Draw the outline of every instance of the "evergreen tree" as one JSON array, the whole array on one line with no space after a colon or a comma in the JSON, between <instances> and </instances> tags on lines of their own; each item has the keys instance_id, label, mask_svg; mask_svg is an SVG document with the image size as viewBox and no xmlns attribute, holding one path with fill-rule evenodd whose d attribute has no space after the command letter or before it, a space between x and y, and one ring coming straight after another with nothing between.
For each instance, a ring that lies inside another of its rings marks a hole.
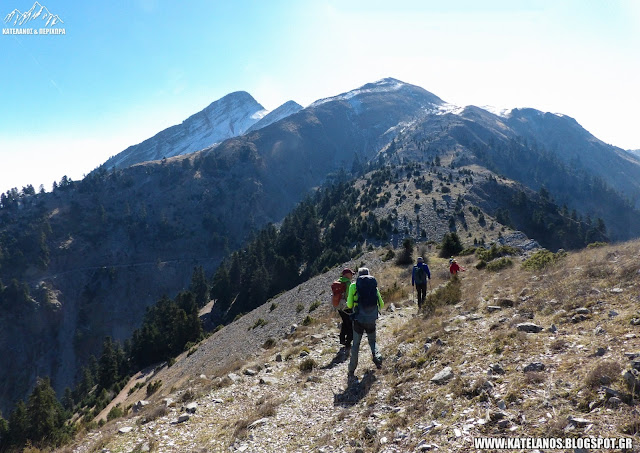
<instances>
[{"instance_id":1,"label":"evergreen tree","mask_svg":"<svg viewBox=\"0 0 640 453\"><path fill-rule=\"evenodd\" d=\"M440 257L449 257L457 254L463 250L463 247L459 237L456 232L451 232L444 235L441 247L440 253Z\"/></svg>"},{"instance_id":2,"label":"evergreen tree","mask_svg":"<svg viewBox=\"0 0 640 453\"><path fill-rule=\"evenodd\" d=\"M72 390L68 387L66 387L64 391L64 395L61 402L65 410L70 411L72 411L74 406L74 400Z\"/></svg>"},{"instance_id":3,"label":"evergreen tree","mask_svg":"<svg viewBox=\"0 0 640 453\"><path fill-rule=\"evenodd\" d=\"M62 407L58 401L55 393L50 384L49 378L39 379L33 391L28 400L26 409L29 422L27 438L35 442L41 442L47 439L47 443L56 444L60 436L60 430L64 423L64 417Z\"/></svg>"},{"instance_id":4,"label":"evergreen tree","mask_svg":"<svg viewBox=\"0 0 640 453\"><path fill-rule=\"evenodd\" d=\"M103 388L108 390L119 380L118 369L118 359L115 346L110 337L106 337L103 343L103 349L102 354L99 360L98 377L98 384Z\"/></svg>"},{"instance_id":5,"label":"evergreen tree","mask_svg":"<svg viewBox=\"0 0 640 453\"><path fill-rule=\"evenodd\" d=\"M216 305L219 304L219 308L227 309L231 301L231 283L228 270L224 262L222 263L215 272L212 283L211 292L212 296L216 299Z\"/></svg>"},{"instance_id":6,"label":"evergreen tree","mask_svg":"<svg viewBox=\"0 0 640 453\"><path fill-rule=\"evenodd\" d=\"M191 284L189 289L195 296L195 301L198 307L202 307L209 302L209 294L210 288L206 278L204 270L201 266L195 267L192 275Z\"/></svg>"},{"instance_id":7,"label":"evergreen tree","mask_svg":"<svg viewBox=\"0 0 640 453\"><path fill-rule=\"evenodd\" d=\"M29 431L29 417L27 413L27 409L25 403L21 400L19 400L9 418L9 428L8 439L10 445L20 446L25 445Z\"/></svg>"}]
</instances>

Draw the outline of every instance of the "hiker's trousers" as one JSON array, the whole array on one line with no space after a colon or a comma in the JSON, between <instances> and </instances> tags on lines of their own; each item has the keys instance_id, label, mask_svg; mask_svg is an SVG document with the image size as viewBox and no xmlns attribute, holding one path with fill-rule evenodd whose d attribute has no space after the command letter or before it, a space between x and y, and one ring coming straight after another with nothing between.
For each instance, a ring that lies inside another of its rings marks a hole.
<instances>
[{"instance_id":1,"label":"hiker's trousers","mask_svg":"<svg viewBox=\"0 0 640 453\"><path fill-rule=\"evenodd\" d=\"M421 308L424 302L427 290L427 284L426 282L423 284L415 284L416 289L417 293L417 299L418 307Z\"/></svg>"},{"instance_id":2,"label":"hiker's trousers","mask_svg":"<svg viewBox=\"0 0 640 453\"><path fill-rule=\"evenodd\" d=\"M376 325L375 321L371 323L361 323L354 320L353 323L353 342L351 350L348 372L353 373L357 367L358 363L358 358L361 340L365 331L367 334L368 341L374 361L379 360L381 357L376 344Z\"/></svg>"},{"instance_id":3,"label":"hiker's trousers","mask_svg":"<svg viewBox=\"0 0 640 453\"><path fill-rule=\"evenodd\" d=\"M342 321L340 333L339 338L341 344L350 347L352 343L353 337L353 330L352 321L350 317L351 313L348 313L342 310L338 310L338 312L341 317Z\"/></svg>"}]
</instances>

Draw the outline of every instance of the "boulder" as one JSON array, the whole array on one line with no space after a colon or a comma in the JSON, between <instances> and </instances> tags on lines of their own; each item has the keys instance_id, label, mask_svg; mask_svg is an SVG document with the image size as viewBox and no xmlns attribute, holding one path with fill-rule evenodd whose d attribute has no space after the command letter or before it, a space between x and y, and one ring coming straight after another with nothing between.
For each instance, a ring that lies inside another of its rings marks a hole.
<instances>
[{"instance_id":1,"label":"boulder","mask_svg":"<svg viewBox=\"0 0 640 453\"><path fill-rule=\"evenodd\" d=\"M138 412L142 409L148 405L149 405L149 401L144 400L140 400L134 404L133 409L134 412Z\"/></svg>"},{"instance_id":2,"label":"boulder","mask_svg":"<svg viewBox=\"0 0 640 453\"><path fill-rule=\"evenodd\" d=\"M134 429L132 428L134 427L127 426L119 428L118 432L121 434L125 434L130 432Z\"/></svg>"},{"instance_id":3,"label":"boulder","mask_svg":"<svg viewBox=\"0 0 640 453\"><path fill-rule=\"evenodd\" d=\"M453 378L454 374L451 367L447 367L435 375L430 379L430 381L436 384L443 384L445 383L452 378Z\"/></svg>"},{"instance_id":4,"label":"boulder","mask_svg":"<svg viewBox=\"0 0 640 453\"><path fill-rule=\"evenodd\" d=\"M242 381L242 377L234 373L230 373L226 376L235 384L236 384Z\"/></svg>"},{"instance_id":5,"label":"boulder","mask_svg":"<svg viewBox=\"0 0 640 453\"><path fill-rule=\"evenodd\" d=\"M581 314L586 315L591 313L590 309L589 309L585 307L582 307L575 309L575 311L576 314Z\"/></svg>"},{"instance_id":6,"label":"boulder","mask_svg":"<svg viewBox=\"0 0 640 453\"><path fill-rule=\"evenodd\" d=\"M259 383L265 385L275 385L279 382L278 381L276 378L270 377L265 376L260 378Z\"/></svg>"},{"instance_id":7,"label":"boulder","mask_svg":"<svg viewBox=\"0 0 640 453\"><path fill-rule=\"evenodd\" d=\"M196 402L191 402L185 406L185 410L186 412L191 414L195 414L197 409L198 405Z\"/></svg>"},{"instance_id":8,"label":"boulder","mask_svg":"<svg viewBox=\"0 0 640 453\"><path fill-rule=\"evenodd\" d=\"M577 314L573 316L572 315L571 322L574 323L578 323L586 320L590 318L586 315L582 314Z\"/></svg>"},{"instance_id":9,"label":"boulder","mask_svg":"<svg viewBox=\"0 0 640 453\"><path fill-rule=\"evenodd\" d=\"M543 363L539 362L533 362L526 366L523 371L526 372L540 372L545 370L545 366Z\"/></svg>"},{"instance_id":10,"label":"boulder","mask_svg":"<svg viewBox=\"0 0 640 453\"><path fill-rule=\"evenodd\" d=\"M520 331L531 333L537 333L542 332L543 328L533 323L527 322L525 323L520 323L516 325L517 330Z\"/></svg>"},{"instance_id":11,"label":"boulder","mask_svg":"<svg viewBox=\"0 0 640 453\"><path fill-rule=\"evenodd\" d=\"M626 383L629 389L640 395L640 372L635 369L630 369L623 372L622 376Z\"/></svg>"},{"instance_id":12,"label":"boulder","mask_svg":"<svg viewBox=\"0 0 640 453\"><path fill-rule=\"evenodd\" d=\"M182 423L187 421L190 419L190 415L186 414L181 414L178 418L175 423Z\"/></svg>"}]
</instances>

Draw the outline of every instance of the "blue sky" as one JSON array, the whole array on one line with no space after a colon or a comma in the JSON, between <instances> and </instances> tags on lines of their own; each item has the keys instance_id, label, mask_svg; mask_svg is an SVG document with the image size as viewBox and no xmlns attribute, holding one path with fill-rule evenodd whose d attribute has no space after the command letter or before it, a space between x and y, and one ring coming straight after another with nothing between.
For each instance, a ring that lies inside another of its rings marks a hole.
<instances>
[{"instance_id":1,"label":"blue sky","mask_svg":"<svg viewBox=\"0 0 640 453\"><path fill-rule=\"evenodd\" d=\"M75 2L64 0L39 1L64 21L65 36L28 36L0 35L0 86L2 90L0 117L0 191L31 184L50 190L52 182L66 174L76 180L121 150L181 121L231 91L246 90L269 110L290 99L304 105L387 76L423 87L451 103L533 108L570 115L603 141L627 149L640 148L637 107L640 103L640 2L630 1L323 1L184 1L144 0L100 2ZM0 20L15 8L25 12L33 5L33 0L0 0Z\"/></svg>"}]
</instances>

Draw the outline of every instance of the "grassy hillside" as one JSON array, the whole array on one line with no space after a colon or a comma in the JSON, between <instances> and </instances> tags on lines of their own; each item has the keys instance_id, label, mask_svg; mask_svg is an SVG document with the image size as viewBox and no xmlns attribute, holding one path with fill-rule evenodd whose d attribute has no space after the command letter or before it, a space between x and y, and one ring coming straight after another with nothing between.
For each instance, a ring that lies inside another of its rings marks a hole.
<instances>
[{"instance_id":1,"label":"grassy hillside","mask_svg":"<svg viewBox=\"0 0 640 453\"><path fill-rule=\"evenodd\" d=\"M387 305L378 324L378 335L385 361L382 370L376 370L363 343L356 383L347 386L345 357L338 350L336 316L329 307L328 286L337 269L293 289L211 336L192 353L181 355L171 368L162 367L138 378L140 388L119 403L128 414L78 438L73 451L125 450L147 448L151 451L223 451L230 447L240 451L411 451L438 448L442 451L474 451L472 437L620 437L640 441L638 418L638 380L637 369L640 356L640 316L635 295L640 287L639 241L555 256L556 261L540 269L542 260L522 261L520 256L510 257L511 265L499 271L475 270L476 256L460 259L467 269L456 283L449 283L445 260L428 254L433 277L429 311L417 314L411 293L409 268L379 260L388 250L377 250L348 265L367 264L379 280ZM175 423L189 402L197 403L187 421ZM532 323L543 328L538 334L520 331L522 323ZM431 378L449 366L451 376L436 384ZM141 398L151 402L137 413L128 409ZM162 382L155 394L147 395L145 384Z\"/></svg>"}]
</instances>

